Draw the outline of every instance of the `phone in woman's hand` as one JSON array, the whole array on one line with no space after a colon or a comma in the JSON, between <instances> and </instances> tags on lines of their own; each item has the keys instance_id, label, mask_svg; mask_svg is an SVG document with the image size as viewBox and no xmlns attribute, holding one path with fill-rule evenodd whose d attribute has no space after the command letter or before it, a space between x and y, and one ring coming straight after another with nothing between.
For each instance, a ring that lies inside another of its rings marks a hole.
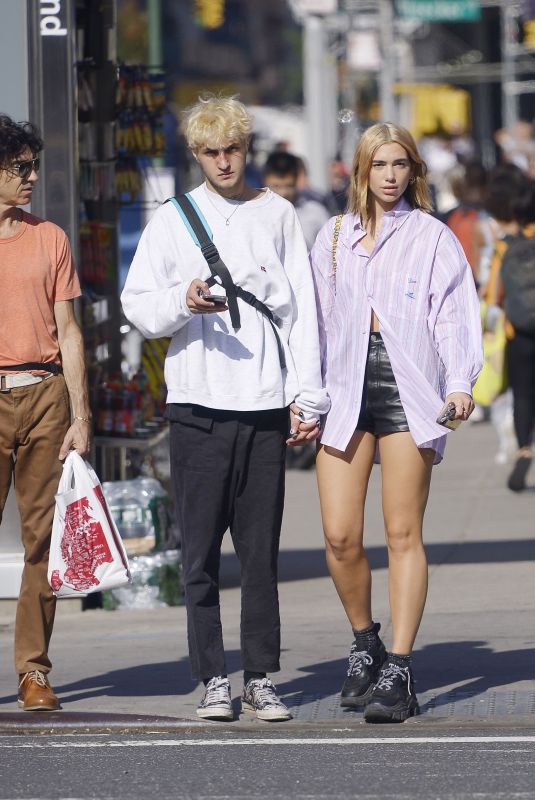
<instances>
[{"instance_id":1,"label":"phone in woman's hand","mask_svg":"<svg viewBox=\"0 0 535 800\"><path fill-rule=\"evenodd\" d=\"M454 402L450 402L443 410L437 418L436 422L454 431L461 423L463 421L459 418L455 420L456 407Z\"/></svg>"}]
</instances>

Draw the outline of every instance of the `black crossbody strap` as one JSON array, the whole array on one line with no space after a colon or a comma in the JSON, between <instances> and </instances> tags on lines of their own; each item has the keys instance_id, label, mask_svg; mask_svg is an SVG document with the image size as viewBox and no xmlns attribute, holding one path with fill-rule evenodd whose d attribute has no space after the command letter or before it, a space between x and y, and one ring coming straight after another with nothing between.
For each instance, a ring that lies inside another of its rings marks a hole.
<instances>
[{"instance_id":1,"label":"black crossbody strap","mask_svg":"<svg viewBox=\"0 0 535 800\"><path fill-rule=\"evenodd\" d=\"M239 330L241 326L240 315L237 300L237 288L228 269L222 260L216 246L210 238L192 203L186 195L179 195L175 199L196 236L199 242L201 251L208 264L212 274L219 277L225 290L232 325L235 330Z\"/></svg>"},{"instance_id":2,"label":"black crossbody strap","mask_svg":"<svg viewBox=\"0 0 535 800\"><path fill-rule=\"evenodd\" d=\"M0 366L0 370L19 371L23 372L26 371L33 371L37 370L46 371L55 375L60 374L63 372L62 366L54 362L43 363L39 362L28 362L17 365L10 365Z\"/></svg>"},{"instance_id":3,"label":"black crossbody strap","mask_svg":"<svg viewBox=\"0 0 535 800\"><path fill-rule=\"evenodd\" d=\"M267 318L275 335L281 369L286 369L286 362L284 349L272 311L253 294L234 283L231 274L222 260L216 247L210 237L194 204L186 194L170 199L181 215L192 236L198 245L209 266L212 276L206 281L209 286L218 285L215 276L219 277L226 292L229 311L233 328L238 331L241 325L239 310L237 302L238 297L249 305L253 307Z\"/></svg>"},{"instance_id":4,"label":"black crossbody strap","mask_svg":"<svg viewBox=\"0 0 535 800\"><path fill-rule=\"evenodd\" d=\"M271 310L254 295L241 287L237 287L237 293L240 298L249 305L253 307L267 318L274 332L277 345L281 369L286 369L286 362L284 350L278 329L276 325L274 316Z\"/></svg>"}]
</instances>

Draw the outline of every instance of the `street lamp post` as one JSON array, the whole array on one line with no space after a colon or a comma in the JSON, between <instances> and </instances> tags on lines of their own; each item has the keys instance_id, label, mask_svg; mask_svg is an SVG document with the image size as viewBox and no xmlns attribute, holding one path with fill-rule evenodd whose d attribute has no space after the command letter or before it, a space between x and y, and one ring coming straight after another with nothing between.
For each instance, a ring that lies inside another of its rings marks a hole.
<instances>
[{"instance_id":1,"label":"street lamp post","mask_svg":"<svg viewBox=\"0 0 535 800\"><path fill-rule=\"evenodd\" d=\"M392 0L379 0L379 28L382 58L382 65L379 75L379 95L381 111L381 117L383 121L396 121L396 106L393 91L393 87L396 80L395 69L394 13Z\"/></svg>"},{"instance_id":2,"label":"street lamp post","mask_svg":"<svg viewBox=\"0 0 535 800\"><path fill-rule=\"evenodd\" d=\"M328 177L329 160L333 158L336 145L337 105L337 86L335 61L328 51L328 37L325 20L321 15L305 14L304 20L304 93L308 148L308 165L311 184L320 191L327 191L329 182Z\"/></svg>"},{"instance_id":3,"label":"street lamp post","mask_svg":"<svg viewBox=\"0 0 535 800\"><path fill-rule=\"evenodd\" d=\"M517 3L506 0L502 0L500 7L502 63L501 72L502 104L502 125L510 130L518 120L518 96L516 90L516 68L515 61L516 51L513 33L515 22L515 18L518 14Z\"/></svg>"}]
</instances>

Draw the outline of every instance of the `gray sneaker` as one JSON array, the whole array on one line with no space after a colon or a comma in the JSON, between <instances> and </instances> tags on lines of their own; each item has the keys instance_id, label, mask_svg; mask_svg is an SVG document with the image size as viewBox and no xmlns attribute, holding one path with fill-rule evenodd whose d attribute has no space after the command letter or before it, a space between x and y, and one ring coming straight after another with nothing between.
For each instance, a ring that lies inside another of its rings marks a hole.
<instances>
[{"instance_id":1,"label":"gray sneaker","mask_svg":"<svg viewBox=\"0 0 535 800\"><path fill-rule=\"evenodd\" d=\"M254 713L258 719L269 721L282 721L291 719L292 715L288 709L279 698L274 684L267 678L251 679L244 688L241 699L241 705L242 711Z\"/></svg>"},{"instance_id":2,"label":"gray sneaker","mask_svg":"<svg viewBox=\"0 0 535 800\"><path fill-rule=\"evenodd\" d=\"M234 716L231 702L230 687L229 679L218 676L211 679L206 686L204 695L199 705L196 710L197 715L203 719L224 720L232 720Z\"/></svg>"}]
</instances>

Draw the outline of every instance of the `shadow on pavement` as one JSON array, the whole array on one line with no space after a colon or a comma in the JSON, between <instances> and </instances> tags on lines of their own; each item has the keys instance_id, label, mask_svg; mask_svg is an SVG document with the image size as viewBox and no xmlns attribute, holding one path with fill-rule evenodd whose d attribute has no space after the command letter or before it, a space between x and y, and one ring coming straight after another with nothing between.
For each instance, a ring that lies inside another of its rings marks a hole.
<instances>
[{"instance_id":1,"label":"shadow on pavement","mask_svg":"<svg viewBox=\"0 0 535 800\"><path fill-rule=\"evenodd\" d=\"M61 695L62 706L66 707L72 702L97 697L146 697L179 696L189 694L198 683L191 678L188 657L175 661L145 664L107 672L77 681L53 686L56 692ZM238 650L226 651L228 672L232 673L240 668L241 656ZM0 705L16 702L16 695L0 697ZM67 697L63 695L75 692Z\"/></svg>"},{"instance_id":2,"label":"shadow on pavement","mask_svg":"<svg viewBox=\"0 0 535 800\"><path fill-rule=\"evenodd\" d=\"M521 681L532 681L535 673L535 649L494 651L483 641L460 641L429 645L413 653L417 693L431 692L436 693L430 701L422 706L422 711L429 707L437 707L451 703L452 694L461 694L463 698L471 698L491 690ZM62 706L66 709L71 702L97 697L173 697L189 694L196 684L190 677L188 658L175 661L141 665L113 671L54 687L62 697ZM289 706L298 705L301 696L329 697L339 693L348 663L345 658L301 666L302 675L289 681L277 683L280 693L287 697ZM240 654L238 650L232 650L227 653L228 672L232 673L240 669ZM0 706L15 702L16 694L0 698Z\"/></svg>"},{"instance_id":3,"label":"shadow on pavement","mask_svg":"<svg viewBox=\"0 0 535 800\"><path fill-rule=\"evenodd\" d=\"M452 692L462 694L463 698L471 698L491 690L521 681L532 681L535 673L535 649L503 651L493 651L484 641L460 641L429 645L420 650L415 651L413 659L417 693L436 692L432 700L421 707L424 712L428 706L436 707L451 703ZM339 693L346 673L347 662L344 658L327 662L322 662L301 668L302 676L277 686L283 695L316 695L324 697ZM439 689L448 686L442 693Z\"/></svg>"},{"instance_id":4,"label":"shadow on pavement","mask_svg":"<svg viewBox=\"0 0 535 800\"><path fill-rule=\"evenodd\" d=\"M472 542L464 542L428 543L425 547L429 564L434 565L447 563L460 564L506 563L528 561L535 561L535 540L520 539L516 540L507 539ZM324 548L299 550L281 550L279 558L279 582L310 579L329 576L325 560ZM234 553L222 554L220 573L221 588L232 588L240 585L240 572L238 559ZM372 569L382 569L388 567L388 560L386 546L373 546L365 549Z\"/></svg>"},{"instance_id":5,"label":"shadow on pavement","mask_svg":"<svg viewBox=\"0 0 535 800\"><path fill-rule=\"evenodd\" d=\"M467 698L475 697L489 690L500 688L522 681L532 681L535 674L535 649L529 649L502 651L493 651L485 641L459 641L428 645L415 653L414 662L417 681L417 691L423 692L430 691L437 692L430 704L436 707L449 703L452 691L457 691ZM444 686L453 687L442 692L437 690ZM460 684L456 689L455 684Z\"/></svg>"}]
</instances>

